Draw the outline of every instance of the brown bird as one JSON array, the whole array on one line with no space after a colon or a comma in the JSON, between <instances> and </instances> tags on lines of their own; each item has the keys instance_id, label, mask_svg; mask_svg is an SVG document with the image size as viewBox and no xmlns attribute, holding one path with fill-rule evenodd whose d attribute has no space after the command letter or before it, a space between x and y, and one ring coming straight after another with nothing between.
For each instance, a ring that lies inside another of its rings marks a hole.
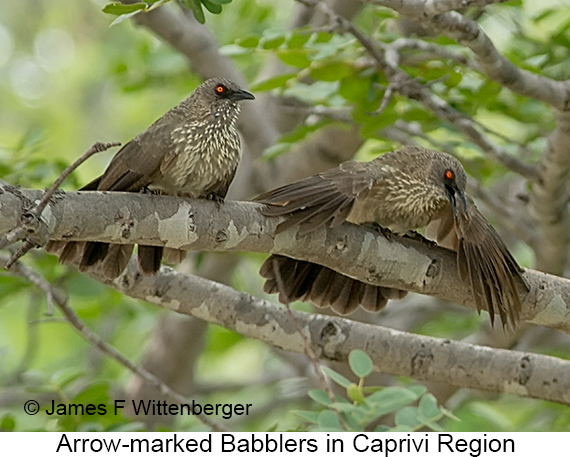
<instances>
[{"instance_id":1,"label":"brown bird","mask_svg":"<svg viewBox=\"0 0 570 457\"><path fill-rule=\"evenodd\" d=\"M81 189L91 191L111 191L138 192L148 189L167 195L212 199L218 203L223 201L233 178L241 155L239 134L234 127L240 110L239 101L254 99L253 95L232 82L221 78L213 78L204 82L187 98L156 121L146 130L121 148L113 158L103 174ZM60 262L79 261L79 269L83 271L102 261L104 275L110 278L116 277L124 270L133 250L134 245L117 245L98 242L67 242L56 241L48 243L46 250L60 252ZM138 245L139 268L146 274L155 274L160 267L164 248L159 246L144 246Z\"/></svg>"},{"instance_id":2,"label":"brown bird","mask_svg":"<svg viewBox=\"0 0 570 457\"><path fill-rule=\"evenodd\" d=\"M487 309L493 324L496 311L505 327L509 322L514 326L519 319L521 304L517 283L528 290L521 269L493 228L465 194L466 174L460 162L448 154L413 146L406 146L401 149L383 155L369 162L345 162L338 167L268 192L254 199L264 205L259 211L266 216L287 216L277 227L277 233L297 225L300 236L325 224L334 227L346 221L356 224L376 224L397 234L405 234L424 226L436 232L436 241L456 250L459 273L462 279L471 285L478 310ZM309 300L321 307L329 306L338 314L348 314L360 306L373 313L384 307L388 299L403 297L407 292L364 283L341 274L321 265L272 254L261 267L260 274L267 280L263 289L269 293L279 293L279 298L284 304L296 300Z\"/></svg>"}]
</instances>

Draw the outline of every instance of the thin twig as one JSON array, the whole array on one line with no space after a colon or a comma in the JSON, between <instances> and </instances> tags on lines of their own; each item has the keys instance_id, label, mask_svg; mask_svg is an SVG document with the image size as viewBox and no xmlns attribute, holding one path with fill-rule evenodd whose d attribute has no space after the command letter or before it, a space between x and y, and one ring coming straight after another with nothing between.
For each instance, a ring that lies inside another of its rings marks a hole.
<instances>
[{"instance_id":1,"label":"thin twig","mask_svg":"<svg viewBox=\"0 0 570 457\"><path fill-rule=\"evenodd\" d=\"M65 169L55 181L52 186L48 189L43 197L33 211L34 215L39 218L55 192L66 178L83 163L93 155L99 152L102 152L116 146L121 146L120 142L103 143L97 142L79 158L72 164Z\"/></svg>"},{"instance_id":2,"label":"thin twig","mask_svg":"<svg viewBox=\"0 0 570 457\"><path fill-rule=\"evenodd\" d=\"M385 110L390 102L392 98L393 93L397 90L394 84L390 83L386 89L383 95L383 97L380 105L378 109L373 113L371 114L374 116L378 116L382 114Z\"/></svg>"},{"instance_id":3,"label":"thin twig","mask_svg":"<svg viewBox=\"0 0 570 457\"><path fill-rule=\"evenodd\" d=\"M22 223L16 228L4 236L0 241L0 249L19 240L26 238L25 242L22 245L5 265L3 269L7 270L20 258L33 248L44 240L37 241L39 237L32 237L32 234L37 234L40 224L40 216L54 194L64 180L77 168L90 157L96 153L104 151L112 147L119 146L119 142L105 143L97 142L79 158L72 164L65 169L46 192L34 209L22 215Z\"/></svg>"}]
</instances>

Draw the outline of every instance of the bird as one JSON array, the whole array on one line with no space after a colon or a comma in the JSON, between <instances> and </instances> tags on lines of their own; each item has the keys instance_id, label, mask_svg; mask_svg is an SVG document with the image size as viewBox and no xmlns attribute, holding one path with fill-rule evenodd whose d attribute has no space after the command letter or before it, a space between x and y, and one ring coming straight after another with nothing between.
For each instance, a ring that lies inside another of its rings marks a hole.
<instances>
[{"instance_id":1,"label":"bird","mask_svg":"<svg viewBox=\"0 0 570 457\"><path fill-rule=\"evenodd\" d=\"M218 206L224 201L230 184L234 177L241 155L240 138L235 126L240 110L240 101L253 100L255 96L233 82L223 78L212 78L203 82L188 97L157 120L143 132L123 146L114 156L103 174L79 190L90 191L150 192L165 195L209 199L215 201ZM133 252L134 245L94 242L78 242L52 241L45 247L50 252L59 253L60 263L78 262L80 271L84 271L101 262L104 276L113 280L122 273ZM155 274L160 268L164 248L160 246L148 246L138 245L138 262L140 270L146 274Z\"/></svg>"},{"instance_id":2,"label":"bird","mask_svg":"<svg viewBox=\"0 0 570 457\"><path fill-rule=\"evenodd\" d=\"M524 270L520 267L495 230L480 212L471 198L465 194L467 175L461 163L449 154L417 146L407 145L397 150L383 154L368 162L347 161L334 168L273 190L256 197L254 201L262 204L258 209L264 216L285 218L277 225L276 234L296 226L300 237L324 225L334 227L344 222L367 226L379 226L385 234L407 235L427 226L426 233L433 232L438 243L455 251L460 278L471 286L478 312L484 309L488 311L493 325L495 313L499 314L503 326L515 326L520 319L521 299L518 286L528 292L528 286L522 274ZM339 315L349 314L359 307L371 312L376 312L383 308L389 299L404 298L406 291L368 284L349 277L319 264L272 254L262 265L259 273L265 278L264 291L268 293L279 293L279 300L286 304L296 300L311 301L320 307L329 307Z\"/></svg>"}]
</instances>

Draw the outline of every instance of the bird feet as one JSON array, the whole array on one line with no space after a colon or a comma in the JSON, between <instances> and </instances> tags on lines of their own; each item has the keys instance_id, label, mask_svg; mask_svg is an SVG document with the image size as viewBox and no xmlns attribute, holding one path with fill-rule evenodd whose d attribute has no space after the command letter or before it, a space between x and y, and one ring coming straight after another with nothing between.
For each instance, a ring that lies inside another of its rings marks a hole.
<instances>
[{"instance_id":1,"label":"bird feet","mask_svg":"<svg viewBox=\"0 0 570 457\"><path fill-rule=\"evenodd\" d=\"M159 189L150 189L149 187L145 186L140 189L140 193L147 195L162 195L162 191Z\"/></svg>"},{"instance_id":2,"label":"bird feet","mask_svg":"<svg viewBox=\"0 0 570 457\"><path fill-rule=\"evenodd\" d=\"M221 205L224 201L224 197L222 197L212 192L207 195L206 199L212 201L216 204L217 209L219 209Z\"/></svg>"},{"instance_id":3,"label":"bird feet","mask_svg":"<svg viewBox=\"0 0 570 457\"><path fill-rule=\"evenodd\" d=\"M390 241L392 239L393 233L392 231L382 226L375 222L369 222L361 224L360 225L378 233L382 234L386 239Z\"/></svg>"},{"instance_id":4,"label":"bird feet","mask_svg":"<svg viewBox=\"0 0 570 457\"><path fill-rule=\"evenodd\" d=\"M409 231L404 234L403 237L415 240L433 246L437 246L436 242L432 240L427 238L416 231Z\"/></svg>"}]
</instances>

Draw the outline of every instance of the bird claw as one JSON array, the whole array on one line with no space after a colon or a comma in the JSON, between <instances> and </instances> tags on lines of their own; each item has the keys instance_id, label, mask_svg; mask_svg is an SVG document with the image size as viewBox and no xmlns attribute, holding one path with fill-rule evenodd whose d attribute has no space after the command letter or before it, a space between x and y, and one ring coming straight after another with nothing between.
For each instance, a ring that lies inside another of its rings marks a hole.
<instances>
[{"instance_id":1,"label":"bird claw","mask_svg":"<svg viewBox=\"0 0 570 457\"><path fill-rule=\"evenodd\" d=\"M422 243L425 243L432 246L437 246L436 242L432 240L427 238L416 231L412 230L404 234L403 237L418 241Z\"/></svg>"},{"instance_id":2,"label":"bird claw","mask_svg":"<svg viewBox=\"0 0 570 457\"><path fill-rule=\"evenodd\" d=\"M216 206L218 210L223 202L224 204L224 198L214 193L209 193L206 198L207 198L207 200L213 201L216 205Z\"/></svg>"},{"instance_id":3,"label":"bird claw","mask_svg":"<svg viewBox=\"0 0 570 457\"><path fill-rule=\"evenodd\" d=\"M140 193L147 195L162 195L162 193L160 189L150 189L150 188L146 186L140 189Z\"/></svg>"},{"instance_id":4,"label":"bird claw","mask_svg":"<svg viewBox=\"0 0 570 457\"><path fill-rule=\"evenodd\" d=\"M392 231L382 226L375 222L370 222L361 224L359 224L371 230L379 233L383 235L386 239L390 241L393 235Z\"/></svg>"}]
</instances>

